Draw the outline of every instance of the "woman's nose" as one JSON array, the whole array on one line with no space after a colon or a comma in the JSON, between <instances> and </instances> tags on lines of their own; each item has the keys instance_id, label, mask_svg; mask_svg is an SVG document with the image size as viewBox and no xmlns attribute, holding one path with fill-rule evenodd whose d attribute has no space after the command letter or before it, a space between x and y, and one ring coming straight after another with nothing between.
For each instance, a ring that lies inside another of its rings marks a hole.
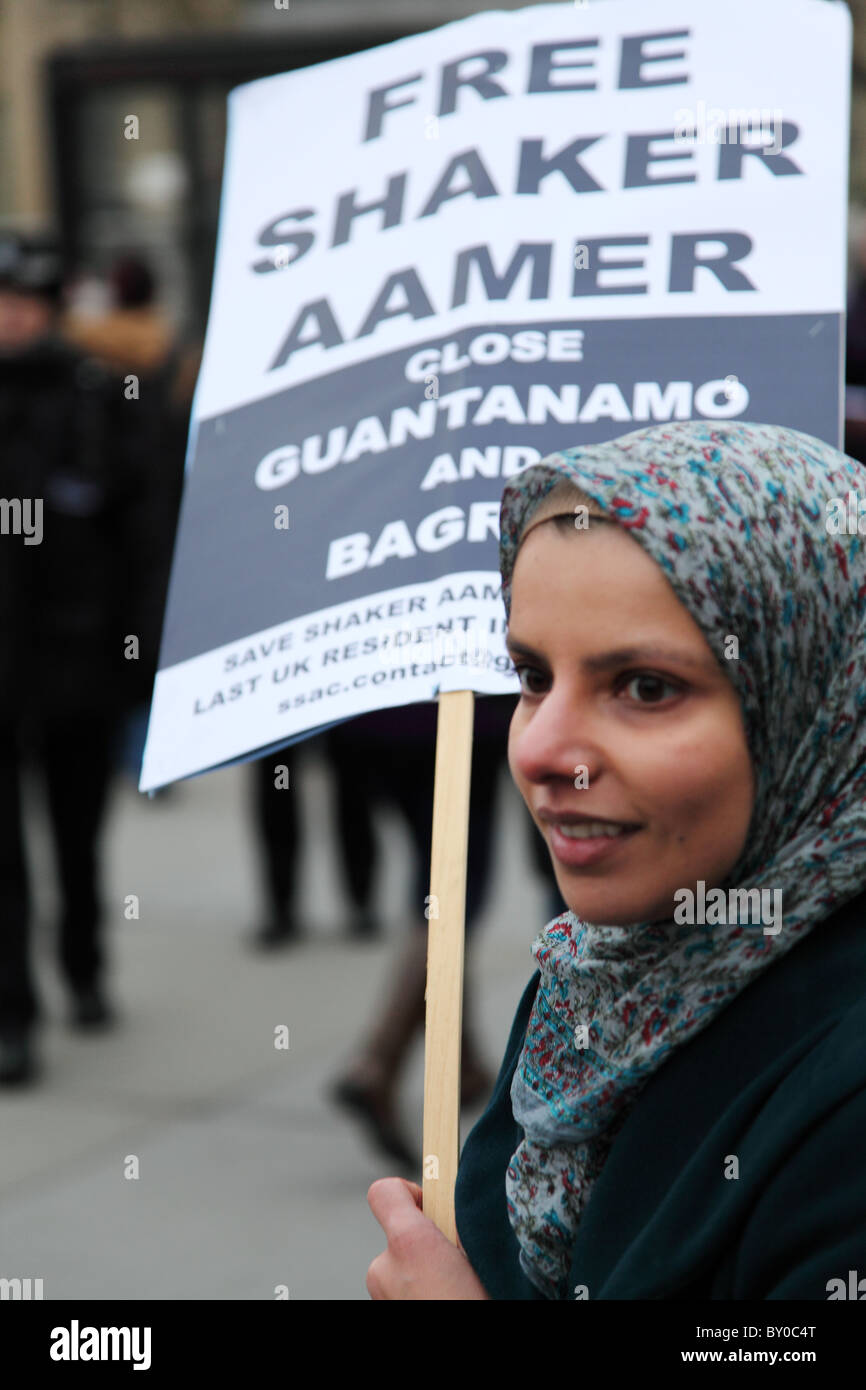
<instances>
[{"instance_id":1,"label":"woman's nose","mask_svg":"<svg viewBox=\"0 0 866 1390\"><path fill-rule=\"evenodd\" d=\"M512 739L511 758L515 770L528 782L541 783L564 777L577 786L588 786L591 779L598 775L601 765L601 752L590 714L581 702L551 690L522 726L518 728Z\"/></svg>"}]
</instances>

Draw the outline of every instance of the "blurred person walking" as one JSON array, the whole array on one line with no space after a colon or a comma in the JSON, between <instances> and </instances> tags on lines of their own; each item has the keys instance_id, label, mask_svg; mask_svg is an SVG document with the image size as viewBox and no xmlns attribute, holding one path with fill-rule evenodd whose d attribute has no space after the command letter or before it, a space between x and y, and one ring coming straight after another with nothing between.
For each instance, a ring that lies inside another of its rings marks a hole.
<instances>
[{"instance_id":1,"label":"blurred person walking","mask_svg":"<svg viewBox=\"0 0 866 1390\"><path fill-rule=\"evenodd\" d=\"M61 900L58 939L61 972L71 1000L70 1022L85 1029L109 1024L113 1011L104 991L103 906L100 888L99 838L105 814L118 720L125 710L148 696L152 683L162 615L161 598L149 580L164 562L160 520L148 471L150 436L134 402L124 396L123 382L61 338L59 328L63 282L60 251L48 238L4 235L0 240L0 695L0 973L0 1084L28 1083L36 1073L34 1036L42 1015L31 956L31 896L25 852L21 774L30 763L41 771L56 855Z\"/></svg>"},{"instance_id":2,"label":"blurred person walking","mask_svg":"<svg viewBox=\"0 0 866 1390\"><path fill-rule=\"evenodd\" d=\"M178 333L158 302L156 277L146 257L135 251L125 251L114 258L107 275L109 306L104 312L93 313L74 306L64 314L61 327L64 337L126 382L134 375L140 420L145 420L151 441L149 460L151 485L162 513L159 523L163 560L161 571L150 570L155 603L163 609L170 576L170 564L182 494L185 456L192 396L201 353L199 345ZM149 713L149 698L131 711L120 724L117 755L121 770L138 784ZM175 786L155 791L155 798L176 794Z\"/></svg>"},{"instance_id":3,"label":"blurred person walking","mask_svg":"<svg viewBox=\"0 0 866 1390\"><path fill-rule=\"evenodd\" d=\"M252 763L249 786L251 819L257 853L262 897L265 903L263 921L253 932L251 944L258 949L269 949L290 944L302 938L303 933L297 914L297 897L299 864L302 842L300 817L298 813L296 771L307 759L301 743L278 750ZM286 771L285 785L282 771L284 767Z\"/></svg>"}]
</instances>

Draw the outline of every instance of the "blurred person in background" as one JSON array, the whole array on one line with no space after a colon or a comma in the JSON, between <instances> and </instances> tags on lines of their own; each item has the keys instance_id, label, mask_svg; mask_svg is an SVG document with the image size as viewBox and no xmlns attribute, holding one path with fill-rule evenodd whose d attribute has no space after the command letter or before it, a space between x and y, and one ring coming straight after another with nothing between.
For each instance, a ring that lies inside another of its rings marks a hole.
<instances>
[{"instance_id":1,"label":"blurred person in background","mask_svg":"<svg viewBox=\"0 0 866 1390\"><path fill-rule=\"evenodd\" d=\"M84 303L73 304L63 317L62 332L71 343L126 381L132 373L137 379L139 417L145 421L151 442L149 462L152 488L160 506L161 570L151 569L154 602L164 609L182 492L185 455L192 397L201 354L200 347L178 333L158 302L156 278L146 257L136 251L124 251L116 256L107 272L107 308L88 312ZM120 723L117 759L123 772L138 784L149 711L149 697ZM167 786L154 793L155 798L173 794L175 788Z\"/></svg>"},{"instance_id":2,"label":"blurred person in background","mask_svg":"<svg viewBox=\"0 0 866 1390\"><path fill-rule=\"evenodd\" d=\"M100 1028L113 1020L106 992L99 840L106 808L118 721L126 710L150 696L161 620L161 592L150 580L162 571L164 540L149 468L152 449L145 421L124 393L123 381L60 337L64 269L58 247L46 236L0 236L0 744L0 1057L0 1085L23 1084L37 1073L34 1036L42 1015L32 962L30 933L32 906L24 844L22 773L28 765L41 772L56 856L60 902L58 933L60 968L71 1002L70 1023L84 1029Z\"/></svg>"},{"instance_id":3,"label":"blurred person in background","mask_svg":"<svg viewBox=\"0 0 866 1390\"><path fill-rule=\"evenodd\" d=\"M271 950L304 941L306 933L298 914L300 864L303 842L297 795L292 794L307 763L310 743L322 749L328 761L331 747L326 734L320 739L302 740L252 762L248 787L252 829L257 856L260 894L265 906L261 923L252 932L251 943L256 950ZM349 937L371 938L379 934L379 923L372 908L370 888L375 852L372 799L356 793L350 807L338 781L335 823L338 849L345 881L355 909L355 917L348 927ZM369 855L370 862L359 898L357 861L359 853Z\"/></svg>"},{"instance_id":4,"label":"blurred person in background","mask_svg":"<svg viewBox=\"0 0 866 1390\"><path fill-rule=\"evenodd\" d=\"M300 743L277 750L251 764L249 787L251 819L258 861L261 895L266 905L262 923L253 931L252 944L256 949L270 949L290 944L302 939L303 931L297 915L299 865L302 843L296 791L296 773L307 757ZM280 767L288 770L288 781L284 786Z\"/></svg>"},{"instance_id":5,"label":"blurred person in background","mask_svg":"<svg viewBox=\"0 0 866 1390\"><path fill-rule=\"evenodd\" d=\"M330 1087L330 1098L361 1121L377 1150L414 1169L420 1161L400 1129L397 1112L397 1091L404 1065L417 1038L424 1032L426 1009L427 918L429 904L437 705L419 703L366 714L326 733L337 794L337 823L356 917L353 932L357 937L376 930L371 898L378 857L371 812L374 805L390 805L403 817L413 843L414 855L408 939L401 944L379 1011L347 1069ZM512 697L476 697L468 842L466 915L467 952L488 897L498 778L506 759L507 731L514 703ZM472 1106L487 1095L494 1079L484 1062L476 1037L476 1022L468 968L464 988L461 1053L461 1105Z\"/></svg>"}]
</instances>

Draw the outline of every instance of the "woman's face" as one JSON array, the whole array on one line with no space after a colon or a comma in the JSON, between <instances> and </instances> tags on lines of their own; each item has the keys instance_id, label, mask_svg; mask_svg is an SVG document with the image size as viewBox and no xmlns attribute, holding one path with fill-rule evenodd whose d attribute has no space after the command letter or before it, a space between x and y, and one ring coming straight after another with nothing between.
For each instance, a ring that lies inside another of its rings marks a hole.
<instances>
[{"instance_id":1,"label":"woman's face","mask_svg":"<svg viewBox=\"0 0 866 1390\"><path fill-rule=\"evenodd\" d=\"M587 922L622 925L672 918L675 892L704 880L708 888L721 884L744 848L754 799L753 774L737 695L698 627L657 566L635 541L615 524L598 524L568 535L549 521L532 530L519 550L513 576L508 648L520 675L522 692L509 729L509 762L512 775L550 851L558 886L568 907ZM582 824L581 839L566 833Z\"/></svg>"}]
</instances>

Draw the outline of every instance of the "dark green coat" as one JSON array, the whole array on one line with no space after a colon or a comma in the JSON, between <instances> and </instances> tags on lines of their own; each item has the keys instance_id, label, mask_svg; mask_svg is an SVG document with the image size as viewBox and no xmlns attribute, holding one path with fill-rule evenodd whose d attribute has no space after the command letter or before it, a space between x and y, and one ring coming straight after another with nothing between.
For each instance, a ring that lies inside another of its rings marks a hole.
<instances>
[{"instance_id":1,"label":"dark green coat","mask_svg":"<svg viewBox=\"0 0 866 1390\"><path fill-rule=\"evenodd\" d=\"M700 1034L672 1054L648 1082L616 1138L580 1223L568 1287L586 1285L588 1299L827 1300L829 1280L866 1279L866 894L824 921L741 993ZM505 1172L523 1134L512 1115L510 1087L540 976L536 971L521 999L491 1101L464 1143L456 1187L457 1232L471 1263L492 1299L543 1298L519 1269L517 1244L506 1211ZM730 1155L738 1159L739 1177L725 1177Z\"/></svg>"}]
</instances>

